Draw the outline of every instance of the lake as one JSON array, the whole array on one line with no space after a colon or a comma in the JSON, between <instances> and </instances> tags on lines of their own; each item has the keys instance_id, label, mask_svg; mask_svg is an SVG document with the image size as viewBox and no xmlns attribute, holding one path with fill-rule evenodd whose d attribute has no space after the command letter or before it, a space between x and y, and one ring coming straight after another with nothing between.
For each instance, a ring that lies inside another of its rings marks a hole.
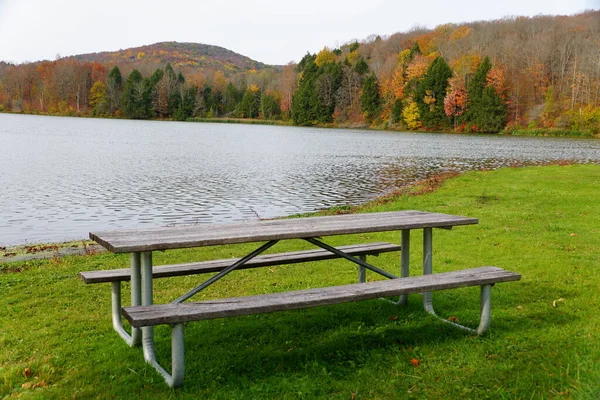
<instances>
[{"instance_id":1,"label":"lake","mask_svg":"<svg viewBox=\"0 0 600 400\"><path fill-rule=\"evenodd\" d=\"M94 119L0 114L0 246L87 238L88 232L124 228L238 221L289 215L339 205L361 203L440 172L497 168L518 163L542 165L559 159L582 163L600 163L600 140L578 139L439 134L249 125Z\"/></svg>"}]
</instances>

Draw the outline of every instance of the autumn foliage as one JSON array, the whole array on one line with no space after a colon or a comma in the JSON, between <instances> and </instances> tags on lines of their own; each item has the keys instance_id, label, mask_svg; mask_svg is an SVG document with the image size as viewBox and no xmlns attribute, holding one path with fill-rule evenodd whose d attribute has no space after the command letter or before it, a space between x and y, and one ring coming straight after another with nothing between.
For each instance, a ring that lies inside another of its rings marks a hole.
<instances>
[{"instance_id":1,"label":"autumn foliage","mask_svg":"<svg viewBox=\"0 0 600 400\"><path fill-rule=\"evenodd\" d=\"M569 17L557 16L515 17L486 22L441 25L432 30L416 29L387 37L373 36L332 49L326 47L316 54L306 54L298 64L268 66L219 47L198 44L170 42L111 52L98 53L18 65L0 62L0 111L70 115L132 116L138 118L238 117L291 119L301 125L326 124L361 126L374 125L398 129L461 130L495 132L521 128L564 128L600 135L600 70L597 63L600 50L599 11L589 11Z\"/></svg>"}]
</instances>

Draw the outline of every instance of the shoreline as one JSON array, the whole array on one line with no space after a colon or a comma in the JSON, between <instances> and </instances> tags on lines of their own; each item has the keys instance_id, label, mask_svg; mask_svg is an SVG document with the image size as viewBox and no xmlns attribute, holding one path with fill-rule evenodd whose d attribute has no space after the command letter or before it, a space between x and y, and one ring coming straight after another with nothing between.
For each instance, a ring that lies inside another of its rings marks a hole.
<instances>
[{"instance_id":1,"label":"shoreline","mask_svg":"<svg viewBox=\"0 0 600 400\"><path fill-rule=\"evenodd\" d=\"M0 265L7 263L24 262L42 259L53 259L73 255L91 255L106 251L103 247L90 240L83 239L79 240L60 242L47 242L0 247ZM342 205L310 212L278 217L274 219L292 218L304 216L314 216L357 213L372 206L386 204L403 195L416 196L436 191L447 180L460 176L462 173L452 171L441 173L425 179L417 181L407 186L395 189L376 198L357 205Z\"/></svg>"},{"instance_id":2,"label":"shoreline","mask_svg":"<svg viewBox=\"0 0 600 400\"><path fill-rule=\"evenodd\" d=\"M68 115L41 113L28 113L22 112L2 111L0 114L25 115L61 117L82 118L137 121L180 122L207 123L241 124L252 125L300 127L309 128L340 129L346 130L351 129L396 132L419 133L435 133L461 135L489 135L512 136L547 137L577 138L594 139L600 139L600 135L595 135L589 132L572 130L567 128L513 128L509 131L506 130L495 133L471 132L464 132L437 130L419 130L397 129L387 126L368 126L363 123L357 124L345 124L337 125L332 123L328 124L319 124L308 126L294 125L291 120L273 120L236 118L226 117L213 118L195 117L189 118L183 121L176 121L172 119L151 118L149 119L133 119L117 117L82 115Z\"/></svg>"},{"instance_id":3,"label":"shoreline","mask_svg":"<svg viewBox=\"0 0 600 400\"><path fill-rule=\"evenodd\" d=\"M258 218L262 220L315 216L358 213L371 207L383 205L394 201L400 196L418 196L434 192L441 187L444 182L458 177L469 171L446 171L392 190L388 192L359 204L353 205L340 205L308 212L269 218ZM0 246L0 265L10 263L30 261L40 259L52 259L72 255L90 255L106 251L103 247L88 239L68 240L62 242L50 242L28 243ZM542 168L553 166L565 166L577 164L566 160L556 160L543 165L531 165L519 163L498 169L510 169L531 167ZM472 170L484 172L488 169ZM586 165L582 163L577 165Z\"/></svg>"}]
</instances>

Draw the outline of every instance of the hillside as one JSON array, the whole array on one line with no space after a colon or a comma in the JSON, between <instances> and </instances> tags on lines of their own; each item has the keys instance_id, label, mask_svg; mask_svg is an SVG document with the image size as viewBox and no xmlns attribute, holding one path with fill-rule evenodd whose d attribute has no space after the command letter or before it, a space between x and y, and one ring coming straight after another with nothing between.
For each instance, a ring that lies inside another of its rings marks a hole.
<instances>
[{"instance_id":1,"label":"hillside","mask_svg":"<svg viewBox=\"0 0 600 400\"><path fill-rule=\"evenodd\" d=\"M219 46L195 43L161 42L154 44L114 51L109 51L72 56L68 58L84 62L95 62L107 65L115 65L132 64L136 66L149 65L157 66L169 63L174 67L180 67L188 69L196 69L221 70L225 72L246 72L252 70L260 70L270 67L264 64Z\"/></svg>"},{"instance_id":2,"label":"hillside","mask_svg":"<svg viewBox=\"0 0 600 400\"><path fill-rule=\"evenodd\" d=\"M13 65L0 63L0 109L18 112L119 116L129 118L233 118L291 119L296 125L365 126L418 131L492 132L600 136L600 70L597 63L600 50L600 11L587 11L571 16L506 17L500 20L442 24L433 29L417 28L387 36L375 35L331 49L326 47L315 54L306 54L297 65L269 66L220 47L200 44L168 42L117 51L88 54L33 64ZM120 78L109 79L109 72L117 66Z\"/></svg>"}]
</instances>

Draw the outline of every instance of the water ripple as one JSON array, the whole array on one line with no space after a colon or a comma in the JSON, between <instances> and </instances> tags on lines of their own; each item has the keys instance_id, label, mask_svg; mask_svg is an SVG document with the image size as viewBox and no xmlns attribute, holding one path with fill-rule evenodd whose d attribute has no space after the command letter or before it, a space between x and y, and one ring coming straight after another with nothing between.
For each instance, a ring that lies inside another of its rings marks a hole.
<instances>
[{"instance_id":1,"label":"water ripple","mask_svg":"<svg viewBox=\"0 0 600 400\"><path fill-rule=\"evenodd\" d=\"M441 172L496 168L521 163L536 165L563 159L583 163L600 163L600 140L404 133L263 126L43 117L0 114L0 142L3 146L0 161L0 245L86 238L89 231L150 226L241 221L300 213L338 205L357 204Z\"/></svg>"}]
</instances>

